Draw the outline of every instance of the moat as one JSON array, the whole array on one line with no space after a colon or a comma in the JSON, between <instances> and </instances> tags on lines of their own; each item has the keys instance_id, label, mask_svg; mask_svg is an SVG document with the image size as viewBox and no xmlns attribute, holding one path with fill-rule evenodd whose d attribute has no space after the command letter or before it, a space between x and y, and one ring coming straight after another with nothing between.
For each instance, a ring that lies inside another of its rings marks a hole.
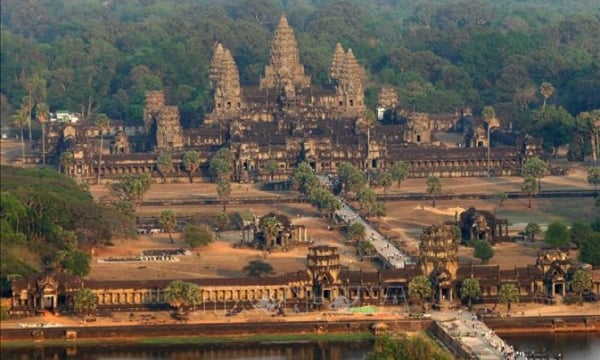
<instances>
[{"instance_id":1,"label":"moat","mask_svg":"<svg viewBox=\"0 0 600 360\"><path fill-rule=\"evenodd\" d=\"M281 359L290 360L299 359L330 360L341 359L348 360L363 359L372 348L373 340L347 342L337 341L274 342L211 344L115 344L65 347L59 346L36 346L20 348L1 348L0 353L1 358L6 360L17 359L21 360L38 359L132 359L157 360L183 358L206 359ZM545 352L551 354L561 353L564 359L573 360L595 360L600 352L600 333L594 333L573 333L533 335L527 334L502 336L505 340L517 349L525 351Z\"/></svg>"}]
</instances>

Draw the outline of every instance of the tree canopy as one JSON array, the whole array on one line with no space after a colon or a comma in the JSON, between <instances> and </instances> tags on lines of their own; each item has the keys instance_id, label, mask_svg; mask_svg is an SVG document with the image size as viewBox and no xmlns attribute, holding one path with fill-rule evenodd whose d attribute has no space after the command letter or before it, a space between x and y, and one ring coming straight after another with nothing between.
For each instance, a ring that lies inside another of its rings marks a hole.
<instances>
[{"instance_id":1,"label":"tree canopy","mask_svg":"<svg viewBox=\"0 0 600 360\"><path fill-rule=\"evenodd\" d=\"M31 122L30 109L45 101L52 112L57 109L82 110L84 122L98 112L131 125L142 125L144 92L165 88L170 102L179 107L184 127L196 125L207 108L208 67L215 39L224 43L231 51L240 70L242 84L256 85L267 61L272 35L281 14L286 14L297 38L301 61L315 84L327 83L329 59L337 41L352 49L370 75L370 82L376 89L384 82L397 88L399 105L417 111L448 112L467 104L480 109L486 104L495 108L500 118L513 118L515 127L544 136L552 147L561 142L570 121L563 113L574 115L600 108L598 66L600 23L596 2L588 0L574 2L505 0L501 3L485 0L469 3L457 0L418 2L406 0L384 0L371 3L357 0L331 1L207 1L185 0L141 1L108 3L95 0L74 2L36 2L4 1L0 18L2 27L2 126L21 107L25 95L28 99L21 128L29 132ZM374 108L376 99L372 97L368 108Z\"/></svg>"},{"instance_id":2,"label":"tree canopy","mask_svg":"<svg viewBox=\"0 0 600 360\"><path fill-rule=\"evenodd\" d=\"M202 292L197 285L186 281L175 280L170 283L165 290L166 298L170 305L176 308L178 313L184 313L194 306L202 303Z\"/></svg>"},{"instance_id":3,"label":"tree canopy","mask_svg":"<svg viewBox=\"0 0 600 360\"><path fill-rule=\"evenodd\" d=\"M267 275L271 275L275 273L272 265L267 262L260 260L251 260L242 270L247 276L256 277L261 277Z\"/></svg>"},{"instance_id":4,"label":"tree canopy","mask_svg":"<svg viewBox=\"0 0 600 360\"><path fill-rule=\"evenodd\" d=\"M558 221L554 221L548 225L548 228L545 234L544 241L547 244L553 247L558 247L566 245L570 243L571 238L567 226L563 223Z\"/></svg>"},{"instance_id":5,"label":"tree canopy","mask_svg":"<svg viewBox=\"0 0 600 360\"><path fill-rule=\"evenodd\" d=\"M1 265L3 292L8 285L7 276L16 274L27 275L34 271L42 270L42 266L54 266L58 269L76 275L86 275L89 271L90 256L88 252L90 248L108 242L114 234L125 235L135 228L133 219L122 214L121 210L111 204L102 205L95 202L89 193L72 179L52 170L21 169L7 166L0 166L2 177L0 184Z\"/></svg>"}]
</instances>

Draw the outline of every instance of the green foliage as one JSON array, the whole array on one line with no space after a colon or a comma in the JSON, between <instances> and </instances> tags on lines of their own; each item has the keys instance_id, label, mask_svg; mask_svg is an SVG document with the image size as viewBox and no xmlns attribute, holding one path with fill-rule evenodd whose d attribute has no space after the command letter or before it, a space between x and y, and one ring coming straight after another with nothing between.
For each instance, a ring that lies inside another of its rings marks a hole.
<instances>
[{"instance_id":1,"label":"green foliage","mask_svg":"<svg viewBox=\"0 0 600 360\"><path fill-rule=\"evenodd\" d=\"M525 228L524 233L528 236L529 236L531 242L535 242L535 236L541 233L541 229L539 225L536 223L528 223Z\"/></svg>"},{"instance_id":2,"label":"green foliage","mask_svg":"<svg viewBox=\"0 0 600 360\"><path fill-rule=\"evenodd\" d=\"M502 207L504 203L508 198L508 195L504 192L500 191L495 193L494 198L497 202L499 207Z\"/></svg>"},{"instance_id":3,"label":"green foliage","mask_svg":"<svg viewBox=\"0 0 600 360\"><path fill-rule=\"evenodd\" d=\"M349 163L341 163L338 167L338 180L342 187L342 192L352 192L356 193L362 189L366 185L367 181L366 175L358 169L353 165Z\"/></svg>"},{"instance_id":4,"label":"green foliage","mask_svg":"<svg viewBox=\"0 0 600 360\"><path fill-rule=\"evenodd\" d=\"M151 179L149 174L145 173L143 174L124 174L109 186L112 195L120 200L130 202L134 204L141 204L144 194L150 189L151 183Z\"/></svg>"},{"instance_id":5,"label":"green foliage","mask_svg":"<svg viewBox=\"0 0 600 360\"><path fill-rule=\"evenodd\" d=\"M528 197L528 208L531 208L531 201L532 197L536 195L539 191L539 187L538 182L535 178L531 176L526 176L522 185L522 190Z\"/></svg>"},{"instance_id":6,"label":"green foliage","mask_svg":"<svg viewBox=\"0 0 600 360\"><path fill-rule=\"evenodd\" d=\"M292 186L295 190L297 190L306 195L311 195L312 191L320 186L320 181L309 164L305 162L301 162L296 168L291 176Z\"/></svg>"},{"instance_id":7,"label":"green foliage","mask_svg":"<svg viewBox=\"0 0 600 360\"><path fill-rule=\"evenodd\" d=\"M231 183L229 180L223 179L219 179L217 182L217 194L223 206L223 211L226 211L226 204L229 199L232 190L231 187Z\"/></svg>"},{"instance_id":8,"label":"green foliage","mask_svg":"<svg viewBox=\"0 0 600 360\"><path fill-rule=\"evenodd\" d=\"M185 225L181 238L190 248L195 248L201 246L206 246L213 242L213 235L206 227L193 225Z\"/></svg>"},{"instance_id":9,"label":"green foliage","mask_svg":"<svg viewBox=\"0 0 600 360\"><path fill-rule=\"evenodd\" d=\"M272 275L275 273L272 265L264 261L260 260L251 260L242 270L247 276L256 277L261 277L267 275Z\"/></svg>"},{"instance_id":10,"label":"green foliage","mask_svg":"<svg viewBox=\"0 0 600 360\"><path fill-rule=\"evenodd\" d=\"M587 181L589 184L594 186L594 189L597 189L598 185L600 185L600 167L590 167L589 169L588 167L587 177Z\"/></svg>"},{"instance_id":11,"label":"green foliage","mask_svg":"<svg viewBox=\"0 0 600 360\"><path fill-rule=\"evenodd\" d=\"M364 239L366 235L366 231L365 227L362 223L356 222L352 222L348 227L346 233L346 237L352 241L357 242L358 242Z\"/></svg>"},{"instance_id":12,"label":"green foliage","mask_svg":"<svg viewBox=\"0 0 600 360\"><path fill-rule=\"evenodd\" d=\"M173 161L170 153L160 153L157 159L157 169L161 175L164 184L166 181L166 177L173 169Z\"/></svg>"},{"instance_id":13,"label":"green foliage","mask_svg":"<svg viewBox=\"0 0 600 360\"><path fill-rule=\"evenodd\" d=\"M339 199L333 195L330 191L321 188L317 188L312 191L309 197L309 202L318 209L320 215L326 212L329 217L332 218L335 211L341 209L341 203Z\"/></svg>"},{"instance_id":14,"label":"green foliage","mask_svg":"<svg viewBox=\"0 0 600 360\"><path fill-rule=\"evenodd\" d=\"M420 275L413 278L409 283L409 289L408 293L410 299L419 303L423 308L423 302L432 295L432 284L426 276Z\"/></svg>"},{"instance_id":15,"label":"green foliage","mask_svg":"<svg viewBox=\"0 0 600 360\"><path fill-rule=\"evenodd\" d=\"M216 214L215 220L215 224L217 228L221 229L225 229L231 222L231 221L228 214L224 211Z\"/></svg>"},{"instance_id":16,"label":"green foliage","mask_svg":"<svg viewBox=\"0 0 600 360\"><path fill-rule=\"evenodd\" d=\"M267 160L264 166L264 169L266 173L270 175L270 180L273 181L274 175L279 169L279 165L277 161L272 159L268 159L270 160Z\"/></svg>"},{"instance_id":17,"label":"green foliage","mask_svg":"<svg viewBox=\"0 0 600 360\"><path fill-rule=\"evenodd\" d=\"M384 194L385 194L387 189L391 186L394 180L393 174L389 171L385 171L385 172L380 173L378 177L377 178L377 182L382 188L383 186Z\"/></svg>"},{"instance_id":18,"label":"green foliage","mask_svg":"<svg viewBox=\"0 0 600 360\"><path fill-rule=\"evenodd\" d=\"M2 81L0 92L6 99L8 109L19 109L23 95L30 96L32 105L44 101L53 109L77 110L90 99L112 119L122 119L128 124L142 125L145 91L167 88L169 97L180 108L184 127L202 116L208 82L207 71L214 39L219 39L233 51L243 84L256 84L267 60L270 39L280 13L287 14L297 36L301 60L316 85L327 82L328 61L336 41L352 48L361 62L369 67L370 79L375 86L384 81L399 87L401 106L420 110L449 111L467 104L490 104L500 111L500 105L508 104L528 119L530 107L539 107L547 114L556 103L574 114L600 107L596 93L599 83L597 76L598 31L597 3L593 1L561 2L508 0L500 7L490 0L471 2L440 1L416 4L408 0L358 3L354 1L258 1L226 2L164 0L131 2L109 6L96 2L36 2L32 4L15 1L2 4ZM517 92L528 87L535 89L533 97L523 111L510 103ZM550 84L554 91L548 92L545 87L544 83ZM547 34L562 34L559 40Z\"/></svg>"},{"instance_id":19,"label":"green foliage","mask_svg":"<svg viewBox=\"0 0 600 360\"><path fill-rule=\"evenodd\" d=\"M200 165L200 156L198 152L196 151L188 151L183 154L183 164L186 171L188 172L190 183L193 183L193 175L198 169Z\"/></svg>"},{"instance_id":20,"label":"green foliage","mask_svg":"<svg viewBox=\"0 0 600 360\"><path fill-rule=\"evenodd\" d=\"M554 247L558 247L570 244L570 235L567 227L563 222L555 221L550 223L544 237L544 242L550 246Z\"/></svg>"},{"instance_id":21,"label":"green foliage","mask_svg":"<svg viewBox=\"0 0 600 360\"><path fill-rule=\"evenodd\" d=\"M119 217L116 209L111 206L103 206L94 202L90 194L71 179L53 170L21 169L1 165L2 179L0 186L0 205L2 285L8 284L7 276L15 274L27 275L37 270L42 262L49 264L53 263L60 266L71 274L84 275L89 272L89 255L76 249L85 249L108 241L112 235L126 230L113 228L112 219ZM58 259L58 253L63 253L69 255Z\"/></svg>"},{"instance_id":22,"label":"green foliage","mask_svg":"<svg viewBox=\"0 0 600 360\"><path fill-rule=\"evenodd\" d=\"M501 285L498 295L499 301L503 304L507 305L507 313L510 313L511 308L511 304L519 302L520 298L519 291L515 285L510 283L506 283Z\"/></svg>"},{"instance_id":23,"label":"green foliage","mask_svg":"<svg viewBox=\"0 0 600 360\"><path fill-rule=\"evenodd\" d=\"M162 211L159 218L159 222L163 229L165 231L168 233L171 243L173 243L172 233L175 228L177 224L177 220L176 215L172 210L165 210L163 211Z\"/></svg>"},{"instance_id":24,"label":"green foliage","mask_svg":"<svg viewBox=\"0 0 600 360\"><path fill-rule=\"evenodd\" d=\"M534 178L539 179L547 175L548 171L548 164L541 159L536 157L533 157L528 159L522 166L521 172L523 177L526 178L530 176Z\"/></svg>"},{"instance_id":25,"label":"green foliage","mask_svg":"<svg viewBox=\"0 0 600 360\"><path fill-rule=\"evenodd\" d=\"M275 239L279 233L281 226L279 221L277 217L273 216L268 216L268 215L261 218L259 222L259 230L263 233L265 240L267 248L271 248L273 243Z\"/></svg>"},{"instance_id":26,"label":"green foliage","mask_svg":"<svg viewBox=\"0 0 600 360\"><path fill-rule=\"evenodd\" d=\"M229 148L221 148L214 154L209 163L209 170L211 175L216 177L217 181L220 180L228 180L233 172L233 156Z\"/></svg>"},{"instance_id":27,"label":"green foliage","mask_svg":"<svg viewBox=\"0 0 600 360\"><path fill-rule=\"evenodd\" d=\"M375 193L372 188L368 187L364 187L358 191L356 198L359 204L360 208L368 218L371 214L372 208L375 203L376 203L377 197Z\"/></svg>"},{"instance_id":28,"label":"green foliage","mask_svg":"<svg viewBox=\"0 0 600 360\"><path fill-rule=\"evenodd\" d=\"M479 258L482 264L486 264L494 255L494 250L491 245L487 241L483 240L474 240L473 243L474 253L474 257Z\"/></svg>"},{"instance_id":29,"label":"green foliage","mask_svg":"<svg viewBox=\"0 0 600 360\"><path fill-rule=\"evenodd\" d=\"M569 231L570 237L570 242L575 244L579 246L581 243L586 241L593 237L594 230L590 224L579 222L574 222L571 226Z\"/></svg>"},{"instance_id":30,"label":"green foliage","mask_svg":"<svg viewBox=\"0 0 600 360\"><path fill-rule=\"evenodd\" d=\"M468 305L471 309L472 300L480 297L482 293L480 285L478 279L474 278L466 278L462 283L460 289L460 296L462 300L468 300Z\"/></svg>"},{"instance_id":31,"label":"green foliage","mask_svg":"<svg viewBox=\"0 0 600 360\"><path fill-rule=\"evenodd\" d=\"M368 256L373 255L377 253L377 251L375 247L371 241L367 240L362 240L358 242L356 246L359 256L364 256L364 255Z\"/></svg>"},{"instance_id":32,"label":"green foliage","mask_svg":"<svg viewBox=\"0 0 600 360\"><path fill-rule=\"evenodd\" d=\"M75 276L84 276L90 273L91 268L90 264L91 260L91 256L87 253L74 250L76 251L66 251L65 255L60 262L60 266L68 273Z\"/></svg>"},{"instance_id":33,"label":"green foliage","mask_svg":"<svg viewBox=\"0 0 600 360\"><path fill-rule=\"evenodd\" d=\"M394 339L386 335L382 336L378 336L374 346L374 350L367 355L366 360L395 360L399 359L422 360L448 360L453 358L442 350L438 348L432 340L421 335L416 335L407 337L400 339Z\"/></svg>"},{"instance_id":34,"label":"green foliage","mask_svg":"<svg viewBox=\"0 0 600 360\"><path fill-rule=\"evenodd\" d=\"M436 205L436 196L442 192L442 184L440 178L436 176L429 176L426 182L426 192L432 196L432 206L435 207Z\"/></svg>"},{"instance_id":35,"label":"green foliage","mask_svg":"<svg viewBox=\"0 0 600 360\"><path fill-rule=\"evenodd\" d=\"M176 308L178 313L184 313L195 305L202 303L202 292L197 285L186 281L175 280L168 285L165 291L166 299L172 307Z\"/></svg>"},{"instance_id":36,"label":"green foliage","mask_svg":"<svg viewBox=\"0 0 600 360\"><path fill-rule=\"evenodd\" d=\"M86 316L93 314L97 307L98 301L97 295L89 288L82 288L76 292L73 298L75 311L82 313Z\"/></svg>"},{"instance_id":37,"label":"green foliage","mask_svg":"<svg viewBox=\"0 0 600 360\"><path fill-rule=\"evenodd\" d=\"M582 240L580 243L579 259L583 262L590 264L594 266L600 266L600 232L594 232L591 237Z\"/></svg>"},{"instance_id":38,"label":"green foliage","mask_svg":"<svg viewBox=\"0 0 600 360\"><path fill-rule=\"evenodd\" d=\"M593 284L592 279L589 273L582 269L577 269L573 275L573 278L571 284L572 291L578 294L581 302L584 300L582 296L583 292L587 290L591 290Z\"/></svg>"}]
</instances>

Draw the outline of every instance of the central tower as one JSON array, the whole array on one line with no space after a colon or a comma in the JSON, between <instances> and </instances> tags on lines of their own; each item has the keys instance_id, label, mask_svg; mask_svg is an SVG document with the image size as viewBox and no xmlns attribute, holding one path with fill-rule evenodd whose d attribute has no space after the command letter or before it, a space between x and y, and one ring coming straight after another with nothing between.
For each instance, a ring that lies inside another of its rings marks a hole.
<instances>
[{"instance_id":1,"label":"central tower","mask_svg":"<svg viewBox=\"0 0 600 360\"><path fill-rule=\"evenodd\" d=\"M282 95L289 99L293 99L296 95L296 91L302 89L310 88L310 80L309 76L305 75L303 66L299 61L299 54L295 37L293 30L289 25L286 17L282 16L275 32L270 51L270 63L265 68L265 76L260 79L260 88L269 90L274 89L278 95Z\"/></svg>"}]
</instances>

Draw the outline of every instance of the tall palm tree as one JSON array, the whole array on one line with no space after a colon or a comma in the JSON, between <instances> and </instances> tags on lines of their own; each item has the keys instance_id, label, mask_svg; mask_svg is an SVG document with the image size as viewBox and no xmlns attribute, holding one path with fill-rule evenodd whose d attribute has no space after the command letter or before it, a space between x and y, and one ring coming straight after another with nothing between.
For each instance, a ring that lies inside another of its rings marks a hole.
<instances>
[{"instance_id":1,"label":"tall palm tree","mask_svg":"<svg viewBox=\"0 0 600 360\"><path fill-rule=\"evenodd\" d=\"M544 112L547 100L554 93L555 89L551 83L547 82L543 82L540 86L540 92L544 98L542 109L542 113Z\"/></svg>"},{"instance_id":2,"label":"tall palm tree","mask_svg":"<svg viewBox=\"0 0 600 360\"><path fill-rule=\"evenodd\" d=\"M36 106L36 117L40 123L42 132L42 161L44 166L46 163L46 135L45 131L46 123L49 118L49 106L45 103L38 103Z\"/></svg>"},{"instance_id":3,"label":"tall palm tree","mask_svg":"<svg viewBox=\"0 0 600 360\"><path fill-rule=\"evenodd\" d=\"M259 224L260 229L263 233L265 239L266 245L269 250L272 248L272 243L276 238L279 232L279 222L277 218L273 216L262 218Z\"/></svg>"},{"instance_id":4,"label":"tall palm tree","mask_svg":"<svg viewBox=\"0 0 600 360\"><path fill-rule=\"evenodd\" d=\"M104 114L98 114L95 120L100 132L100 139L99 158L97 168L97 184L100 184L101 166L102 162L103 142L103 136L105 131L109 129L110 123L110 119Z\"/></svg>"},{"instance_id":5,"label":"tall palm tree","mask_svg":"<svg viewBox=\"0 0 600 360\"><path fill-rule=\"evenodd\" d=\"M27 120L27 113L23 107L17 111L13 116L13 121L14 125L20 129L21 150L22 154L22 165L24 168L25 164L25 154L24 131L24 127L26 126Z\"/></svg>"}]
</instances>

